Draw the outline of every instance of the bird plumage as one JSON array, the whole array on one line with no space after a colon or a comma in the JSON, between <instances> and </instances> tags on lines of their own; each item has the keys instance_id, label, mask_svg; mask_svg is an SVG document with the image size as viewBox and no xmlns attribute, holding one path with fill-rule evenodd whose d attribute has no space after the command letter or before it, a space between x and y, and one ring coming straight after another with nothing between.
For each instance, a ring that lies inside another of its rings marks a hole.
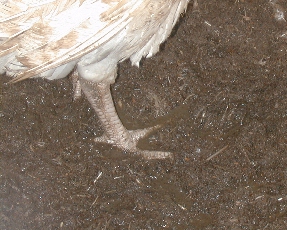
<instances>
[{"instance_id":1,"label":"bird plumage","mask_svg":"<svg viewBox=\"0 0 287 230\"><path fill-rule=\"evenodd\" d=\"M159 46L169 35L180 14L186 7L188 0L36 0L2 0L0 12L0 69L9 75L14 76L17 80L35 76L39 76L53 79L65 77L74 67L77 63L82 62L83 67L94 64L92 75L97 71L101 73L104 63L96 67L96 63L103 61L110 62L109 68L116 68L117 63L126 59L130 58L133 65L138 65L143 56L149 57L158 52ZM103 77L87 75L87 79L95 81L101 81ZM86 55L92 52L92 55Z\"/></svg>"}]
</instances>

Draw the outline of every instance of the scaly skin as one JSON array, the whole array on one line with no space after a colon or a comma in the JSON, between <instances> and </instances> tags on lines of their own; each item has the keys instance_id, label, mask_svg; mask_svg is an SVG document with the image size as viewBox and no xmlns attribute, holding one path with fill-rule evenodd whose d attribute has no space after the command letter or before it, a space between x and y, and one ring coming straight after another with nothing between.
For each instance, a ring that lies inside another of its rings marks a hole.
<instances>
[{"instance_id":1,"label":"scaly skin","mask_svg":"<svg viewBox=\"0 0 287 230\"><path fill-rule=\"evenodd\" d=\"M103 82L99 83L95 83L86 80L80 77L81 88L95 111L96 112L105 132L103 136L95 138L95 142L103 142L111 144L125 151L131 152L133 153L142 155L145 159L156 159L173 158L173 154L169 152L155 151L141 150L137 148L137 144L140 138L142 138L161 126L156 126L144 129L136 130L127 130L123 125L117 114L112 98L110 90L110 83Z\"/></svg>"}]
</instances>

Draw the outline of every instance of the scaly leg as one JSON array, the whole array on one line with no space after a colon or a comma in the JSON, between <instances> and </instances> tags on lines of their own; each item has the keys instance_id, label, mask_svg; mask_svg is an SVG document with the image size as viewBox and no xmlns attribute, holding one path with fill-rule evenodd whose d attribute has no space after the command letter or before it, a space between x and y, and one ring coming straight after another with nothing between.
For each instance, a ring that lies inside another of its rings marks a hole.
<instances>
[{"instance_id":1,"label":"scaly leg","mask_svg":"<svg viewBox=\"0 0 287 230\"><path fill-rule=\"evenodd\" d=\"M102 137L95 138L95 142L105 142L114 145L123 150L135 153L140 154L147 159L155 159L172 158L174 154L168 152L141 150L136 147L139 139L142 138L160 126L157 126L145 129L128 131L123 125L116 112L113 102L110 90L110 84L105 82L97 83L92 82L84 79L80 77L80 81L81 87L83 91L93 108L96 112L101 122L104 129L105 133Z\"/></svg>"},{"instance_id":2,"label":"scaly leg","mask_svg":"<svg viewBox=\"0 0 287 230\"><path fill-rule=\"evenodd\" d=\"M70 80L71 79L73 87L73 101L77 101L81 96L81 87L79 79L78 70L77 72L76 67L69 76Z\"/></svg>"}]
</instances>

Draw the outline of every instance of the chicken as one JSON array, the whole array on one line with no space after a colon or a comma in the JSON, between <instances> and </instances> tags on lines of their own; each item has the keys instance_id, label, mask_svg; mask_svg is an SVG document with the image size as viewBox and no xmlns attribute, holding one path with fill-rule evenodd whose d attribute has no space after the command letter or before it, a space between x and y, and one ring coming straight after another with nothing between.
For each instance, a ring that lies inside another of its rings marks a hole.
<instances>
[{"instance_id":1,"label":"chicken","mask_svg":"<svg viewBox=\"0 0 287 230\"><path fill-rule=\"evenodd\" d=\"M0 13L0 73L5 73L12 78L11 82L15 82L29 78L36 77L46 78L51 80L65 77L74 70L74 75L78 75L81 88L93 108L96 112L104 129L104 136L95 138L95 141L109 143L129 152L139 154L148 159L172 157L172 153L157 151L139 150L136 143L156 127L139 130L127 130L123 125L116 112L110 91L110 85L114 83L117 73L117 64L129 58L132 64L138 66L142 57L150 57L159 51L160 44L166 40L179 17L186 9L189 0L0 0L1 4Z\"/></svg>"}]
</instances>

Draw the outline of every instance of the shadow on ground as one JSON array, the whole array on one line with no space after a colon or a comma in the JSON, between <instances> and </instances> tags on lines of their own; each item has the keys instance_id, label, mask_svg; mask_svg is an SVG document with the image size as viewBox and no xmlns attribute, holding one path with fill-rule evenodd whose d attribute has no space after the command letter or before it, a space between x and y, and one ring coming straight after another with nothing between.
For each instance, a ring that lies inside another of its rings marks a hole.
<instances>
[{"instance_id":1,"label":"shadow on ground","mask_svg":"<svg viewBox=\"0 0 287 230\"><path fill-rule=\"evenodd\" d=\"M32 229L262 229L286 229L287 221L287 25L287 2L283 0L273 1L263 0L198 0L198 8L189 8L171 37L163 46L161 52L151 59L143 60L141 68L131 67L128 61L120 64L119 77L112 90L117 109L126 127L133 129L162 124L162 128L140 144L143 148L172 151L175 155L174 161L164 160L147 161L125 153L108 145L95 144L92 137L102 135L97 118L84 97L76 102L72 101L72 88L69 79L49 82L41 79L28 80L12 85L3 84L9 80L6 76L1 77L1 181L1 230Z\"/></svg>"}]
</instances>

